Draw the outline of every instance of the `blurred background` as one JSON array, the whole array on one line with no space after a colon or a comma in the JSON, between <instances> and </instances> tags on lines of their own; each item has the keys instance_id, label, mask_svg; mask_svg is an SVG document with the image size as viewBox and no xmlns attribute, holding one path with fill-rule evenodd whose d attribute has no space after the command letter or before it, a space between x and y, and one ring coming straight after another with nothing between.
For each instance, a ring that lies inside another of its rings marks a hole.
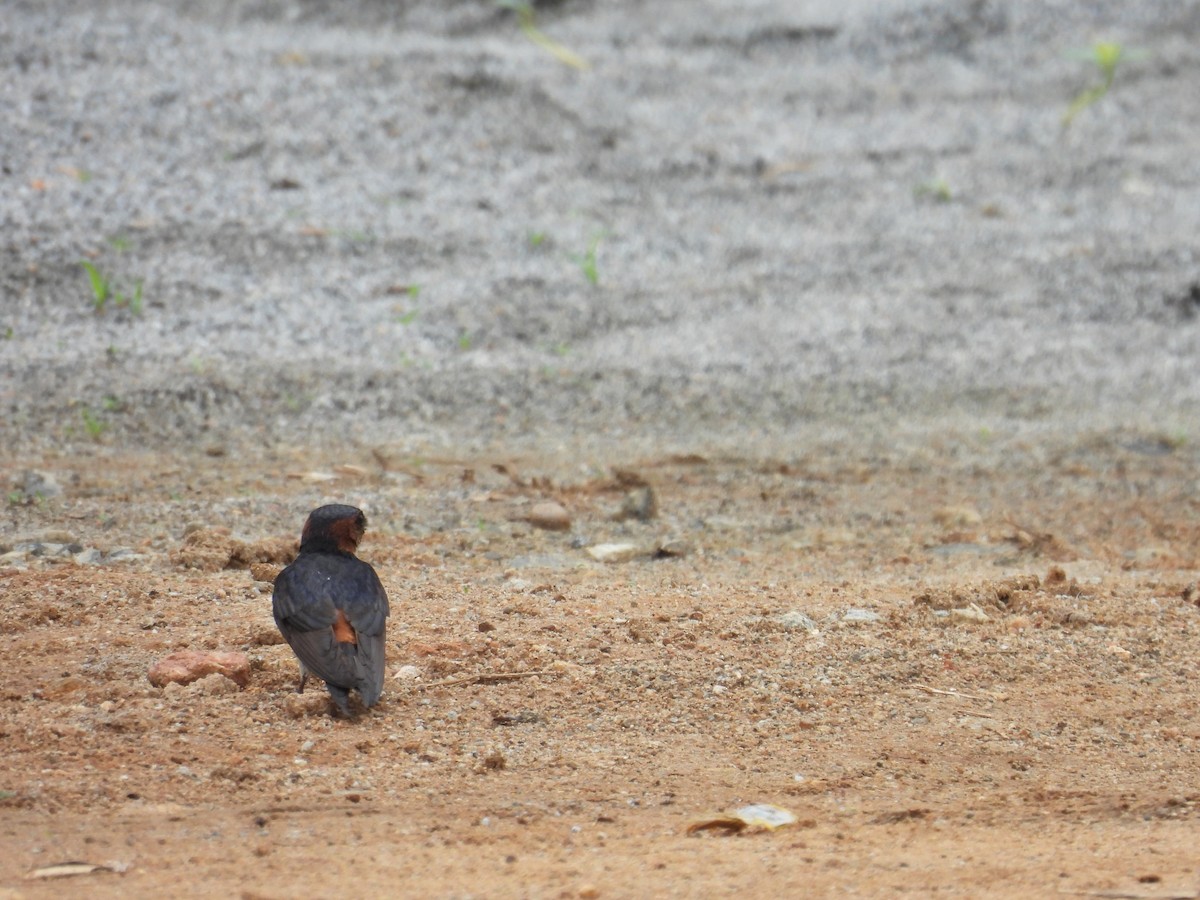
<instances>
[{"instance_id":1,"label":"blurred background","mask_svg":"<svg viewBox=\"0 0 1200 900\"><path fill-rule=\"evenodd\" d=\"M888 435L933 429L1150 428L1181 437L1195 430L1200 245L1200 6L1189 2L965 2L589 2L111 2L8 2L0 22L0 440L19 447L244 448L296 445L464 446L503 442L550 448L608 441L691 447L791 440L798 433Z\"/></svg>"}]
</instances>

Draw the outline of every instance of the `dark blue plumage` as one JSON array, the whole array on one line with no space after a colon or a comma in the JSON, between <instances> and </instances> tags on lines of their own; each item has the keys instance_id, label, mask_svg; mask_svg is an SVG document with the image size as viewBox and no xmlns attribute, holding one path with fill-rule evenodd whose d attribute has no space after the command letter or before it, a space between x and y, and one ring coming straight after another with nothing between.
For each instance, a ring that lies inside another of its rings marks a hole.
<instances>
[{"instance_id":1,"label":"dark blue plumage","mask_svg":"<svg viewBox=\"0 0 1200 900\"><path fill-rule=\"evenodd\" d=\"M353 555L367 525L363 511L347 505L328 505L312 511L304 526L299 557L276 577L273 598L273 614L280 631L300 661L301 677L298 691L302 692L309 672L321 678L341 713L349 714L349 691L358 691L366 708L374 705L380 699L385 672L385 628L390 609L386 592L373 568Z\"/></svg>"}]
</instances>

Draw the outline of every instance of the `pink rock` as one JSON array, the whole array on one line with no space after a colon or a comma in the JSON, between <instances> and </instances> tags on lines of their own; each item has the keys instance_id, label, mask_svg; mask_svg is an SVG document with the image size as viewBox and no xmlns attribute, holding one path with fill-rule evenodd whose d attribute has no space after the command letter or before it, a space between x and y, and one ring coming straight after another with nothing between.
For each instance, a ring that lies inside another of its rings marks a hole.
<instances>
[{"instance_id":1,"label":"pink rock","mask_svg":"<svg viewBox=\"0 0 1200 900\"><path fill-rule=\"evenodd\" d=\"M218 652L185 650L173 653L155 663L148 672L148 679L157 688L169 683L189 684L214 672L233 680L239 687L246 687L250 677L250 664L247 656L239 652Z\"/></svg>"}]
</instances>

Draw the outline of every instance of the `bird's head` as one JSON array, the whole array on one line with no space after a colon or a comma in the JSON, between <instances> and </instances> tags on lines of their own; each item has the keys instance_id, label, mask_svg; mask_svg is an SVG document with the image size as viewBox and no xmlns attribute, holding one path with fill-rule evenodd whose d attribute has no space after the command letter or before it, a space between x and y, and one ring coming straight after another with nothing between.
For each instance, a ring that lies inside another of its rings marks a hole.
<instances>
[{"instance_id":1,"label":"bird's head","mask_svg":"<svg viewBox=\"0 0 1200 900\"><path fill-rule=\"evenodd\" d=\"M317 508L310 513L303 528L300 547L301 552L327 552L336 551L353 555L365 531L367 520L362 510L352 506L340 504L332 504Z\"/></svg>"}]
</instances>

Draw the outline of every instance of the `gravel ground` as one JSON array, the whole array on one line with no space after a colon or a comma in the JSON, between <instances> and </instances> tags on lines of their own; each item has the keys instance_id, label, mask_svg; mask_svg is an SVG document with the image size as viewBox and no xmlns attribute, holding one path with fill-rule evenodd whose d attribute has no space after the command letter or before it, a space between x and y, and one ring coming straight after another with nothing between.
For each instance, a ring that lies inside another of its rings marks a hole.
<instances>
[{"instance_id":1,"label":"gravel ground","mask_svg":"<svg viewBox=\"0 0 1200 900\"><path fill-rule=\"evenodd\" d=\"M524 37L513 15L491 3L363 2L13 3L0 25L3 104L0 291L3 439L54 446L96 436L116 444L254 446L281 440L456 445L531 438L541 446L606 439L695 444L836 428L1095 427L1121 422L1182 432L1194 427L1200 173L1196 121L1200 15L1194 3L539 3L536 24L590 65L576 71ZM1110 93L1063 127L1071 99L1100 79L1095 66L1072 55L1103 38L1127 49ZM91 260L116 292L98 312L82 260Z\"/></svg>"}]
</instances>

